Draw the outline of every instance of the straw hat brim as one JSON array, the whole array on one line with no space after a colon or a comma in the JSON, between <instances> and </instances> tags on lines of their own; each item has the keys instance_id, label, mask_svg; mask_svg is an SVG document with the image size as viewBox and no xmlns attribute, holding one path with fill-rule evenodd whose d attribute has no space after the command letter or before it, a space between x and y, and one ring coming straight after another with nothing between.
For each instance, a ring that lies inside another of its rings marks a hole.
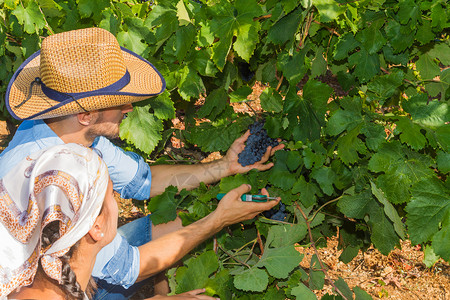
<instances>
[{"instance_id":1,"label":"straw hat brim","mask_svg":"<svg viewBox=\"0 0 450 300\"><path fill-rule=\"evenodd\" d=\"M82 112L114 107L147 99L163 92L166 86L164 78L152 64L143 58L125 48L121 47L125 65L130 75L130 82L124 87L117 91L106 92L102 91L87 97L80 97L76 102L72 99L60 102L49 98L42 90L40 84L33 85L30 99L18 107L29 96L30 84L34 81L36 77L40 77L40 51L36 52L25 61L14 74L7 88L5 100L6 106L10 114L15 118L19 120L34 119L46 119L74 114Z\"/></svg>"}]
</instances>

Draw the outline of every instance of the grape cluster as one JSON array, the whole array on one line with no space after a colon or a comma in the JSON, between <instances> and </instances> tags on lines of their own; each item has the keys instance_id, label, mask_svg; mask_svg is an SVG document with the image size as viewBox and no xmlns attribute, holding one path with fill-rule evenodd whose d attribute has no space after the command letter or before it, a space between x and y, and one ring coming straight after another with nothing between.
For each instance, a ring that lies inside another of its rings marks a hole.
<instances>
[{"instance_id":1,"label":"grape cluster","mask_svg":"<svg viewBox=\"0 0 450 300\"><path fill-rule=\"evenodd\" d=\"M267 218L274 220L280 221L284 221L286 217L285 206L281 201L279 204L279 208L278 210L273 208L267 211L263 212L263 215Z\"/></svg>"},{"instance_id":2,"label":"grape cluster","mask_svg":"<svg viewBox=\"0 0 450 300\"><path fill-rule=\"evenodd\" d=\"M267 147L271 146L274 147L279 144L277 139L270 138L267 134L267 131L263 128L264 124L264 121L257 121L249 126L250 134L246 142L246 145L243 151L238 154L238 162L243 166L251 165L261 160L262 157L265 153L267 151Z\"/></svg>"}]
</instances>

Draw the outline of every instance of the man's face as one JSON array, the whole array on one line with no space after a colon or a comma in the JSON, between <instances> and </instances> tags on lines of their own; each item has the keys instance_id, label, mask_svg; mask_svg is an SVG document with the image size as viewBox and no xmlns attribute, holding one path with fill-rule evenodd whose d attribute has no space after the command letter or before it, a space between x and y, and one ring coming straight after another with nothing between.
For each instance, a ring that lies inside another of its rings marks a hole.
<instances>
[{"instance_id":1,"label":"man's face","mask_svg":"<svg viewBox=\"0 0 450 300\"><path fill-rule=\"evenodd\" d=\"M119 136L119 130L120 124L123 119L125 114L133 110L133 106L131 104L127 104L122 106L105 109L99 110L98 113L97 118L88 131L87 135L94 138L98 136L104 136L111 139L118 138Z\"/></svg>"}]
</instances>

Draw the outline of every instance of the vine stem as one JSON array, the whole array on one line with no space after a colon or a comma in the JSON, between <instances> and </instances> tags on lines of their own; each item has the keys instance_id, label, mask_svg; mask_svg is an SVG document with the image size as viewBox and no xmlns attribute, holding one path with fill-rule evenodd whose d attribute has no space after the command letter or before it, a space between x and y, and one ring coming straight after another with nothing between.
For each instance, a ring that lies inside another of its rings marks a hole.
<instances>
[{"instance_id":1,"label":"vine stem","mask_svg":"<svg viewBox=\"0 0 450 300\"><path fill-rule=\"evenodd\" d=\"M260 248L261 254L262 256L264 253L264 247L261 237L259 230L257 228L257 240Z\"/></svg>"},{"instance_id":2,"label":"vine stem","mask_svg":"<svg viewBox=\"0 0 450 300\"><path fill-rule=\"evenodd\" d=\"M310 222L312 222L321 209L327 205L337 201L343 197L341 196L337 198L336 198L325 203L321 206L319 207L317 211L316 210L312 217L309 221Z\"/></svg>"},{"instance_id":3,"label":"vine stem","mask_svg":"<svg viewBox=\"0 0 450 300\"><path fill-rule=\"evenodd\" d=\"M217 246L226 254L234 260L239 263L249 268L250 270L251 266L246 263L238 259L226 250L218 243Z\"/></svg>"},{"instance_id":4,"label":"vine stem","mask_svg":"<svg viewBox=\"0 0 450 300\"><path fill-rule=\"evenodd\" d=\"M330 276L329 276L324 264L320 257L316 247L315 242L313 238L309 220L308 219L308 218L296 201L294 203L302 215L306 223L311 244L312 247L318 259L319 263L321 267L321 270L325 275L327 279L336 292L346 300L349 300L339 289L334 283Z\"/></svg>"}]
</instances>

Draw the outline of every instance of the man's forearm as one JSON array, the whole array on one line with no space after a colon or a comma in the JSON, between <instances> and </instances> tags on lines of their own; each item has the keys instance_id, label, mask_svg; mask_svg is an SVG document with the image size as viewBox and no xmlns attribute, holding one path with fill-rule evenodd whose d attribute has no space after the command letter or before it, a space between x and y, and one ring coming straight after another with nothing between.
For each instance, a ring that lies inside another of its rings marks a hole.
<instances>
[{"instance_id":1,"label":"man's forearm","mask_svg":"<svg viewBox=\"0 0 450 300\"><path fill-rule=\"evenodd\" d=\"M137 282L147 278L168 268L181 259L194 248L205 240L221 230L223 228L223 224L216 218L214 212L206 217L177 231L167 234L157 239L138 247L140 254L140 270Z\"/></svg>"},{"instance_id":2,"label":"man's forearm","mask_svg":"<svg viewBox=\"0 0 450 300\"><path fill-rule=\"evenodd\" d=\"M189 165L157 165L151 166L152 178L150 197L151 197L161 194L170 185L178 187L179 192L183 189L191 190L199 186L202 181L206 184L214 183L222 178L230 175L228 163L225 160L221 159L209 163Z\"/></svg>"}]
</instances>

